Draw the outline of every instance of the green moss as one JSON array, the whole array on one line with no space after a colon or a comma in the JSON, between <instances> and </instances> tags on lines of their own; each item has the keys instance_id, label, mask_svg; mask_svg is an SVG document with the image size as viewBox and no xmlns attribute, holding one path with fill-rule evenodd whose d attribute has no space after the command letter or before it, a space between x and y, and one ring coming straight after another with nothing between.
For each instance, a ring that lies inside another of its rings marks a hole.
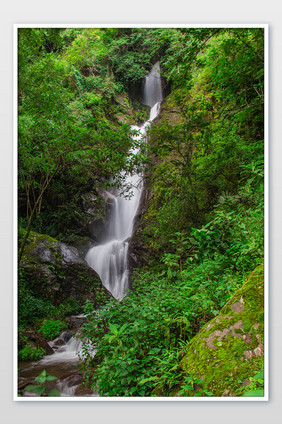
<instances>
[{"instance_id":1,"label":"green moss","mask_svg":"<svg viewBox=\"0 0 282 424\"><path fill-rule=\"evenodd\" d=\"M49 248L55 253L56 253L56 251L54 247L53 242L58 243L58 240L55 239L45 234L41 234L34 232L31 231L29 236L29 240L25 246L23 254L22 260L28 259L30 262L30 255L29 257L30 252L32 252L40 242L45 244L44 245Z\"/></svg>"},{"instance_id":2,"label":"green moss","mask_svg":"<svg viewBox=\"0 0 282 424\"><path fill-rule=\"evenodd\" d=\"M185 355L180 365L184 372L184 378L188 375L195 379L205 377L206 389L216 396L235 396L234 392L242 386L242 381L251 377L263 367L263 338L264 330L263 315L264 299L263 266L259 266L252 272L247 280L223 308L218 316L206 324L187 346ZM180 389L184 382L176 390L175 386L170 395L175 395Z\"/></svg>"}]
</instances>

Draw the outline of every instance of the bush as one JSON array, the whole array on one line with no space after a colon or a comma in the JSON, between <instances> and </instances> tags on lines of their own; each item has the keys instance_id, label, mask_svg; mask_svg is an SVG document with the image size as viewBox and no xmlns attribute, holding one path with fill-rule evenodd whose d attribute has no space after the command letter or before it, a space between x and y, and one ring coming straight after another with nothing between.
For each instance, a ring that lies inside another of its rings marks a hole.
<instances>
[{"instance_id":1,"label":"bush","mask_svg":"<svg viewBox=\"0 0 282 424\"><path fill-rule=\"evenodd\" d=\"M91 369L84 364L87 377L94 387L99 387L100 396L149 396L154 388L158 386L161 382L168 385L177 380L179 376L179 370L173 369L177 362L183 346L188 343L198 329L200 322L212 317L213 303L204 297L196 297L198 285L194 287L191 281L177 281L149 273L141 274L138 280L138 290L125 298L122 303L112 301L97 312L94 312L92 319L81 327L83 337L91 341L97 350L93 364L95 368L95 372L91 374ZM91 363L91 352L85 345L85 351L88 364ZM188 294L196 296L194 300L189 300Z\"/></svg>"},{"instance_id":2,"label":"bush","mask_svg":"<svg viewBox=\"0 0 282 424\"><path fill-rule=\"evenodd\" d=\"M75 299L73 297L69 297L60 304L55 310L52 317L55 318L62 318L65 316L72 315L76 315L82 312L82 307L80 303Z\"/></svg>"},{"instance_id":3,"label":"bush","mask_svg":"<svg viewBox=\"0 0 282 424\"><path fill-rule=\"evenodd\" d=\"M61 332L62 330L66 328L66 324L62 321L58 320L45 320L41 327L38 331L42 333L46 339L51 340L58 336Z\"/></svg>"},{"instance_id":4,"label":"bush","mask_svg":"<svg viewBox=\"0 0 282 424\"><path fill-rule=\"evenodd\" d=\"M35 297L31 289L30 278L26 272L22 267L19 267L18 278L18 313L19 325L25 327L29 325L34 325L35 322L48 316L52 316L56 309L54 305L50 301L43 299Z\"/></svg>"},{"instance_id":5,"label":"bush","mask_svg":"<svg viewBox=\"0 0 282 424\"><path fill-rule=\"evenodd\" d=\"M26 361L37 361L41 359L45 354L45 350L42 348L38 348L33 346L29 343L27 343L23 349L19 350L18 355L19 360Z\"/></svg>"}]
</instances>

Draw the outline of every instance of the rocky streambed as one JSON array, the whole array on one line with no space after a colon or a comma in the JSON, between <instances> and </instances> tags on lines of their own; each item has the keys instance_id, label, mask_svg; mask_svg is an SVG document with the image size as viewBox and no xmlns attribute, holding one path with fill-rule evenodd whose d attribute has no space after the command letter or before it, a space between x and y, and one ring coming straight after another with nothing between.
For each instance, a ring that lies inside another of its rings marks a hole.
<instances>
[{"instance_id":1,"label":"rocky streambed","mask_svg":"<svg viewBox=\"0 0 282 424\"><path fill-rule=\"evenodd\" d=\"M94 310L106 302L112 296L103 286L97 273L88 266L75 247L64 244L46 235L31 233L29 241L26 245L21 263L21 267L25 276L25 283L34 299L51 302L53 308L60 308L64 305L71 305L75 304L81 311L86 300L92 303ZM91 389L82 386L82 373L79 369L79 357L82 347L82 341L76 337L80 327L86 320L84 315L77 316L65 316L64 320L67 330L54 340L47 340L37 328L30 325L20 334L31 347L40 348L45 351L45 355L40 361L19 361L18 366L18 393L22 396L37 396L36 394L25 390L26 385L34 384L35 379L45 370L47 375L56 377L56 380L46 381L46 391L56 388L63 396L97 396Z\"/></svg>"},{"instance_id":2,"label":"rocky streambed","mask_svg":"<svg viewBox=\"0 0 282 424\"><path fill-rule=\"evenodd\" d=\"M45 386L47 392L54 388L59 391L62 397L75 396L99 396L96 392L87 387L82 384L83 378L82 373L79 368L79 358L82 353L82 342L78 335L79 331L76 327L81 325L86 320L84 316L74 316L69 319L75 324L73 330L66 330L58 337L51 342L47 342L50 354L45 355L40 361L19 362L18 385L18 393L22 396L37 396L37 394L26 389L27 386L35 383L35 379L45 370L47 376L52 376L57 378L46 382Z\"/></svg>"}]
</instances>

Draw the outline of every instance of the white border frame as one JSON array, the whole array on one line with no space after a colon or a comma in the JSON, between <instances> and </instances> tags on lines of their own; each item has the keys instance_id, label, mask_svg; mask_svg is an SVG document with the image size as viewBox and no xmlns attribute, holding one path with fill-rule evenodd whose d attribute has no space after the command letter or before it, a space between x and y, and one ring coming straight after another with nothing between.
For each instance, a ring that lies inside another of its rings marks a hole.
<instances>
[{"instance_id":1,"label":"white border frame","mask_svg":"<svg viewBox=\"0 0 282 424\"><path fill-rule=\"evenodd\" d=\"M150 401L156 402L160 401L179 402L215 402L219 401L224 402L264 402L269 400L269 255L269 137L269 24L178 24L129 24L125 23L109 24L63 24L53 23L31 24L13 24L13 144L13 400L17 402L39 402L57 401L62 402L69 401L74 402L135 401ZM17 158L18 153L17 120L18 76L18 66L17 57L18 45L17 40L18 28L50 28L166 28L264 28L264 68L265 72L264 76L265 88L264 119L264 168L265 172L264 195L265 204L264 209L264 246L265 250L264 259L264 276L265 280L264 291L264 348L265 382L264 393L264 397L164 397L49 397L18 397L17 370L18 365L17 352L17 331L18 319L17 312L18 280L17 276L18 270L17 256L18 258L17 240L18 236L17 231L18 216L17 181L18 177Z\"/></svg>"}]
</instances>

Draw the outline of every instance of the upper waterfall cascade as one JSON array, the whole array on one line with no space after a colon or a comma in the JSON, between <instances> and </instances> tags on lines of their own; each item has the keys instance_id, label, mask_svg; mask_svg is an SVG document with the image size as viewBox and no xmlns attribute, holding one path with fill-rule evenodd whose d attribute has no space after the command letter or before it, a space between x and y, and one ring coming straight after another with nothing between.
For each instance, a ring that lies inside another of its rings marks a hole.
<instances>
[{"instance_id":1,"label":"upper waterfall cascade","mask_svg":"<svg viewBox=\"0 0 282 424\"><path fill-rule=\"evenodd\" d=\"M163 98L162 94L162 90L160 74L160 66L158 61L153 67L150 72L145 78L144 91L143 101L144 103L152 108L157 102L161 102Z\"/></svg>"},{"instance_id":2,"label":"upper waterfall cascade","mask_svg":"<svg viewBox=\"0 0 282 424\"><path fill-rule=\"evenodd\" d=\"M128 249L128 239L132 236L134 219L138 208L142 190L142 179L140 175L136 174L126 176L125 184L132 187L132 195L129 199L121 194L114 195L110 193L106 193L112 200L113 204L110 217L109 225L104 235L104 242L91 248L86 255L86 261L99 275L103 284L112 294L116 299L122 299L129 288ZM156 63L145 79L144 92L144 103L151 107L149 120L140 127L134 126L131 128L139 131L137 138L139 140L145 139L146 132L151 123L158 115L162 98L161 80L159 70L159 63Z\"/></svg>"}]
</instances>

